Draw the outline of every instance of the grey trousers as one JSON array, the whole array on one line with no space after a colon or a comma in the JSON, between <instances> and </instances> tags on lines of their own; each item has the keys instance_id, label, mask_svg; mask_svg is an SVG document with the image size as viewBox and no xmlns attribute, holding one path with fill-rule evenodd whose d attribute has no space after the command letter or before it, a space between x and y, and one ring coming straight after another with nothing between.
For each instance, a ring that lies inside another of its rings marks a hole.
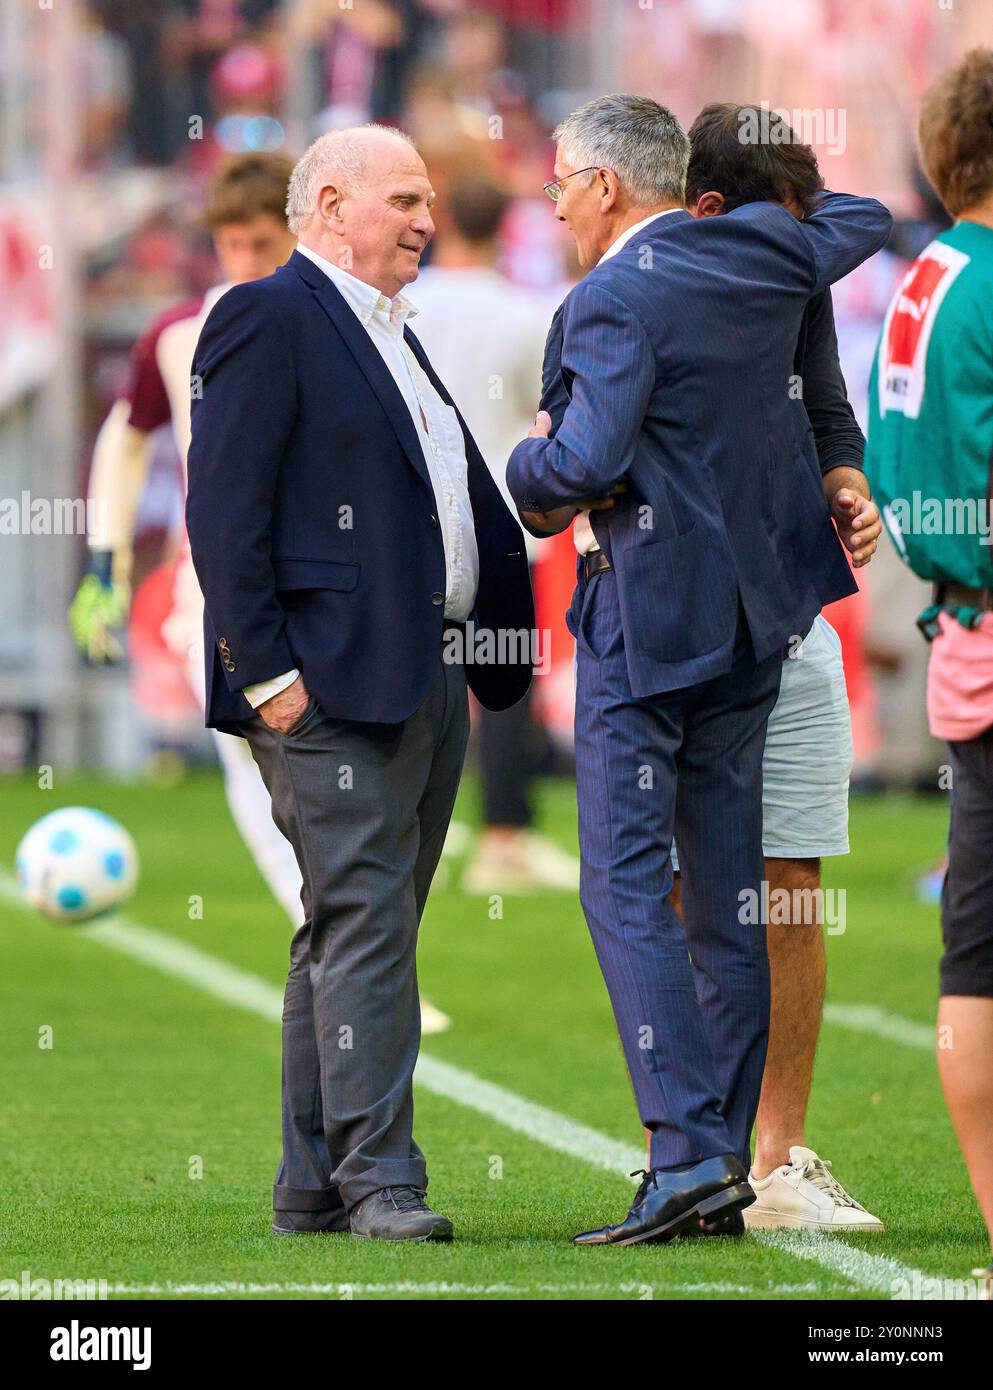
<instances>
[{"instance_id":1,"label":"grey trousers","mask_svg":"<svg viewBox=\"0 0 993 1390\"><path fill-rule=\"evenodd\" d=\"M302 875L305 921L292 939L284 1001L282 1043L282 1156L274 1188L274 1209L325 1214L343 1204L349 1209L382 1186L427 1186L425 1159L413 1138L412 1076L420 1043L420 1015L415 956L418 927L449 824L463 763L469 726L464 668L443 662L440 654L425 703L401 725L382 725L329 718L312 700L298 723L286 735L273 731L259 718L245 725L245 734L271 796L273 820L293 846Z\"/></svg>"}]
</instances>

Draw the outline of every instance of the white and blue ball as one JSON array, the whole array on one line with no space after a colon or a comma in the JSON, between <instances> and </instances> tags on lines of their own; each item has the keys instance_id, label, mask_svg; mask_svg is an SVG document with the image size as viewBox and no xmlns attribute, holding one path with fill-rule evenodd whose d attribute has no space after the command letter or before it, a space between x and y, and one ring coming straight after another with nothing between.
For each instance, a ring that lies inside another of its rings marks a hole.
<instances>
[{"instance_id":1,"label":"white and blue ball","mask_svg":"<svg viewBox=\"0 0 993 1390\"><path fill-rule=\"evenodd\" d=\"M132 894L138 879L138 854L131 836L116 821L101 812L83 807L68 807L51 812L36 823L26 834L17 849L15 865L19 883L27 903L51 919L63 922L83 922L120 905Z\"/></svg>"}]
</instances>

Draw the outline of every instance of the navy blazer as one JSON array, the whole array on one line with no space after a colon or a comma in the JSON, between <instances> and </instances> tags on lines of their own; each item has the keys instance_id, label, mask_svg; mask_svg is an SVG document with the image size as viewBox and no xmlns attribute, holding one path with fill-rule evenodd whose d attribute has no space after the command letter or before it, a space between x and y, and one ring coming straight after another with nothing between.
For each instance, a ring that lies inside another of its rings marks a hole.
<instances>
[{"instance_id":1,"label":"navy blazer","mask_svg":"<svg viewBox=\"0 0 993 1390\"><path fill-rule=\"evenodd\" d=\"M572 289L553 322L546 348L542 401L552 404L554 436L520 442L508 462L508 485L521 511L542 512L606 494L624 476L630 487L610 511L590 514L594 533L615 568L631 689L638 698L706 681L731 667L740 600L759 661L807 633L820 607L857 589L828 513L811 430L792 363L807 302L883 246L891 224L890 213L876 201L826 193L816 212L802 222L776 203L753 203L720 217L697 220L681 210L659 217Z\"/></svg>"},{"instance_id":2,"label":"navy blazer","mask_svg":"<svg viewBox=\"0 0 993 1390\"><path fill-rule=\"evenodd\" d=\"M204 594L207 725L233 730L254 714L242 689L297 667L325 713L334 718L397 723L423 703L442 645L446 574L442 534L423 450L402 394L365 329L329 278L311 260L295 251L287 264L265 279L233 287L219 300L204 325L195 354L187 522L194 564ZM480 569L473 621L477 631L530 633L535 619L522 531L504 502L461 416ZM513 640L498 647L501 663L467 665L469 686L488 709L507 708L525 695L531 677L530 644ZM444 402L453 404L412 332L406 339Z\"/></svg>"}]
</instances>

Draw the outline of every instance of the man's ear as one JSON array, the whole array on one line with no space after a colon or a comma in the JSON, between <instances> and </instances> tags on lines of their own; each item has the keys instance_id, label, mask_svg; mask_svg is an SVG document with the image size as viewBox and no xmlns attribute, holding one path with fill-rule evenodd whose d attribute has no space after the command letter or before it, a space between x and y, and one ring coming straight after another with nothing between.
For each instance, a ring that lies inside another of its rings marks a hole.
<instances>
[{"instance_id":1,"label":"man's ear","mask_svg":"<svg viewBox=\"0 0 993 1390\"><path fill-rule=\"evenodd\" d=\"M599 183L599 190L601 202L601 212L608 212L616 205L620 190L620 183L612 170L606 169L598 169L595 178Z\"/></svg>"},{"instance_id":2,"label":"man's ear","mask_svg":"<svg viewBox=\"0 0 993 1390\"><path fill-rule=\"evenodd\" d=\"M695 203L689 206L689 210L694 217L700 218L721 215L725 209L725 200L723 194L716 191L707 191L699 196Z\"/></svg>"},{"instance_id":3,"label":"man's ear","mask_svg":"<svg viewBox=\"0 0 993 1390\"><path fill-rule=\"evenodd\" d=\"M318 203L318 207L321 217L327 221L333 221L339 217L340 197L339 190L333 185L325 185L320 191Z\"/></svg>"}]
</instances>

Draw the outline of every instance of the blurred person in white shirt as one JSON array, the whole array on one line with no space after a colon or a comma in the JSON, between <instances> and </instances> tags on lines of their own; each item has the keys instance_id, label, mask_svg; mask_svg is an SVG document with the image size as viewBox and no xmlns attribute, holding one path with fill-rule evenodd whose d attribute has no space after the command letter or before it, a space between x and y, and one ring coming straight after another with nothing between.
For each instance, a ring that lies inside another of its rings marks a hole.
<instances>
[{"instance_id":1,"label":"blurred person in white shirt","mask_svg":"<svg viewBox=\"0 0 993 1390\"><path fill-rule=\"evenodd\" d=\"M544 302L514 284L497 269L501 228L509 200L506 191L487 173L460 174L450 189L450 232L437 240L432 264L420 273L413 298L418 310L417 333L439 374L449 386L505 499L513 508L505 478L507 460L516 442L531 426L540 390L543 354L548 318ZM485 829L464 877L464 888L476 893L527 891L548 887L575 890L578 884L578 861L533 830L533 809L530 794L538 740L529 698L502 712L480 711L478 723ZM539 542L526 535L529 558L533 566Z\"/></svg>"}]
</instances>

